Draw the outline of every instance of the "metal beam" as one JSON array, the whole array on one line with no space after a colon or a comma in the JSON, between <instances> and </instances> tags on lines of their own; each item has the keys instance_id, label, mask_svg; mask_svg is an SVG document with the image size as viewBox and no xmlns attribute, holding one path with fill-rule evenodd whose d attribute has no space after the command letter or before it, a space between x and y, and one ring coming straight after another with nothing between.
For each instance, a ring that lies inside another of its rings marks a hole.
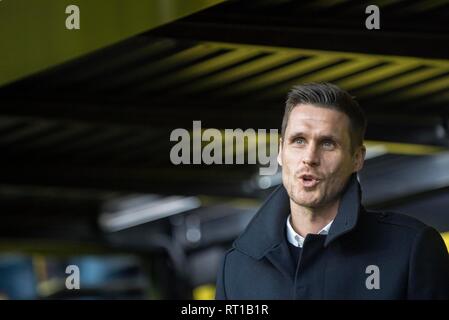
<instances>
[{"instance_id":1,"label":"metal beam","mask_svg":"<svg viewBox=\"0 0 449 320\"><path fill-rule=\"evenodd\" d=\"M175 22L152 31L148 34L154 36L175 37L173 38L206 41L211 41L279 47L297 48L372 54L381 55L412 56L416 57L445 59L449 58L449 48L444 44L449 42L449 34L423 33L416 32L412 33L387 31L373 32L366 30L349 30L337 27L333 29L327 28L322 28L275 26L268 24L246 23L242 21L229 24L210 22L187 21Z\"/></svg>"}]
</instances>

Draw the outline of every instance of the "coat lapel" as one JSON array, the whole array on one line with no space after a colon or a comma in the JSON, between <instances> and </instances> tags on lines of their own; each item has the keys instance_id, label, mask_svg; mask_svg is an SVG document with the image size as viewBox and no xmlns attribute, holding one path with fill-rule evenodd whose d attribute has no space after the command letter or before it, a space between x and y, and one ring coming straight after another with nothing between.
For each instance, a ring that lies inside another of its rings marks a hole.
<instances>
[{"instance_id":1,"label":"coat lapel","mask_svg":"<svg viewBox=\"0 0 449 320\"><path fill-rule=\"evenodd\" d=\"M288 193L281 184L267 199L256 214L240 237L234 243L234 248L239 251L255 259L259 260L265 257L278 269L288 277L292 277L294 265L291 259L285 234L285 228L286 220L290 212L290 205ZM357 175L353 174L350 178L343 192L337 215L330 229L323 246L327 246L333 241L342 235L354 229L357 223L360 209L361 190L357 179Z\"/></svg>"},{"instance_id":2,"label":"coat lapel","mask_svg":"<svg viewBox=\"0 0 449 320\"><path fill-rule=\"evenodd\" d=\"M294 277L295 269L295 263L292 258L288 246L287 239L284 239L279 245L275 247L266 254L266 258L285 276L293 281Z\"/></svg>"}]
</instances>

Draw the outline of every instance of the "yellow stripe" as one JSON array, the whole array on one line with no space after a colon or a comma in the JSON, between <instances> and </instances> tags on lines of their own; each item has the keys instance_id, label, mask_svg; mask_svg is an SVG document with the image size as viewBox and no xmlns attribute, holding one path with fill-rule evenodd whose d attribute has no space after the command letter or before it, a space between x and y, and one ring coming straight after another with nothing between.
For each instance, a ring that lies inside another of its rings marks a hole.
<instances>
[{"instance_id":1,"label":"yellow stripe","mask_svg":"<svg viewBox=\"0 0 449 320\"><path fill-rule=\"evenodd\" d=\"M307 76L303 77L299 76L299 78L295 79L276 88L268 90L263 94L256 97L258 99L264 99L269 96L276 96L284 94L288 91L290 87L298 83L326 81L331 81L336 78L355 72L368 68L377 64L379 62L375 59L371 59L367 58L354 61L350 61L319 71Z\"/></svg>"},{"instance_id":2,"label":"yellow stripe","mask_svg":"<svg viewBox=\"0 0 449 320\"><path fill-rule=\"evenodd\" d=\"M262 87L268 86L295 76L299 76L301 73L305 73L331 64L337 61L338 59L327 56L316 56L296 63L292 65L285 66L250 80L244 83L226 90L221 91L219 95L240 94L261 88Z\"/></svg>"},{"instance_id":3,"label":"yellow stripe","mask_svg":"<svg viewBox=\"0 0 449 320\"><path fill-rule=\"evenodd\" d=\"M256 48L261 51L272 52L286 52L299 53L306 56L325 56L336 59L351 59L376 58L380 61L386 61L399 63L410 62L419 62L419 63L438 67L439 66L449 67L449 60L441 59L419 58L415 57L391 55L369 54L358 53L338 51L324 51L320 50L291 48L271 46L252 45L227 43L223 42L207 42L208 45L215 46L222 48Z\"/></svg>"},{"instance_id":4,"label":"yellow stripe","mask_svg":"<svg viewBox=\"0 0 449 320\"><path fill-rule=\"evenodd\" d=\"M346 52L326 51L279 47L274 47L213 42L206 42L208 48L238 50L236 51L249 50L254 53L259 52L273 53L270 56L243 64L232 69L181 88L182 92L199 91L219 86L262 71L301 56L309 58L272 71L235 86L229 87L219 92L218 96L222 96L243 94L275 85L279 82L294 78L296 79L290 83L284 84L265 93L270 95L283 94L287 87L297 82L330 81L341 76L367 68L379 63L388 64L336 82L340 86L348 90L352 90L413 69L420 66L427 66L427 69L416 71L362 90L358 96L379 94L411 85L416 82L425 80L443 73L449 70L449 60L429 59L410 57L366 54ZM421 85L417 85L415 89L405 90L400 94L400 98L417 96L433 92L448 87L449 81L447 77ZM327 66L331 67L301 78L302 74ZM341 59L353 60L352 61L334 66L330 66ZM195 71L197 66L192 66L192 73L203 71ZM176 79L177 73L171 76Z\"/></svg>"},{"instance_id":5,"label":"yellow stripe","mask_svg":"<svg viewBox=\"0 0 449 320\"><path fill-rule=\"evenodd\" d=\"M167 85L183 82L233 64L260 53L268 53L268 56L241 64L221 73L187 84L180 88L180 92L188 93L215 88L219 89L231 82L262 72L299 57L307 57L307 59L273 70L234 86L230 86L218 92L218 96L238 95L260 90L265 95L273 96L279 94L285 94L286 88L298 82L329 81L366 68L382 63L387 64L335 82L346 90L352 90L378 82L373 86L358 92L357 96L374 95L400 89L449 71L449 60L429 59L411 57L363 54L358 53L314 50L212 42L203 43L157 62L143 66L134 72L125 75L112 80L111 86L143 76L147 77L152 74L163 71L174 65L194 59L222 49L233 50L231 52L197 64L175 73L165 75L155 83L144 83L137 90L153 89ZM392 99L406 98L418 96L434 92L449 87L449 81L448 76L419 85L395 95ZM384 79L420 66L425 66L429 68L404 75L397 78L381 82ZM328 66L328 68L306 76L303 74ZM350 61L337 65L331 66L342 58ZM275 86L279 83L295 78L287 84ZM264 87L276 86L268 91L263 92Z\"/></svg>"},{"instance_id":6,"label":"yellow stripe","mask_svg":"<svg viewBox=\"0 0 449 320\"><path fill-rule=\"evenodd\" d=\"M347 79L341 81L337 81L336 84L343 87L347 90L353 90L362 86L367 85L373 82L381 80L387 77L393 76L399 73L415 68L421 64L415 61L408 61L399 64L397 63L385 65L351 77ZM379 62L383 62L380 59Z\"/></svg>"},{"instance_id":7,"label":"yellow stripe","mask_svg":"<svg viewBox=\"0 0 449 320\"><path fill-rule=\"evenodd\" d=\"M109 88L131 81L140 77L148 77L157 72L162 71L167 68L172 66L183 62L192 60L199 57L202 57L217 50L216 46L212 46L205 44L201 44L185 50L173 55L159 61L150 63L142 66L134 71L125 73L125 76L121 77L119 76L107 82L105 86L99 86L99 89L103 89L105 87Z\"/></svg>"},{"instance_id":8,"label":"yellow stripe","mask_svg":"<svg viewBox=\"0 0 449 320\"><path fill-rule=\"evenodd\" d=\"M157 88L161 88L168 85L181 82L214 71L219 70L219 69L256 55L258 52L254 50L242 49L238 49L230 52L191 66L179 71L174 74L169 74L164 77L161 77L155 84L153 79L151 82L142 84L136 91L140 91L145 90L148 86L152 89Z\"/></svg>"},{"instance_id":9,"label":"yellow stripe","mask_svg":"<svg viewBox=\"0 0 449 320\"><path fill-rule=\"evenodd\" d=\"M421 96L430 94L437 91L445 89L449 89L449 77L446 76L442 78L427 82L423 84L414 86L407 89L400 93L398 93L390 100L393 101L401 100L405 98L409 99L410 98L416 98Z\"/></svg>"},{"instance_id":10,"label":"yellow stripe","mask_svg":"<svg viewBox=\"0 0 449 320\"><path fill-rule=\"evenodd\" d=\"M371 147L376 147L380 146L388 153L392 154L415 155L430 155L439 153L447 151L447 149L440 147L427 145L417 144L400 143L381 141L366 140L364 143L366 147L370 148Z\"/></svg>"},{"instance_id":11,"label":"yellow stripe","mask_svg":"<svg viewBox=\"0 0 449 320\"><path fill-rule=\"evenodd\" d=\"M434 68L430 69L418 70L401 76L393 79L384 81L367 89L362 91L359 95L376 95L400 89L401 88L427 79L444 73L448 71L449 69L443 68ZM413 92L413 90L406 89L402 95L402 96L406 96Z\"/></svg>"},{"instance_id":12,"label":"yellow stripe","mask_svg":"<svg viewBox=\"0 0 449 320\"><path fill-rule=\"evenodd\" d=\"M188 92L196 92L223 85L229 82L235 81L244 77L250 76L256 73L261 72L301 56L301 53L285 52L275 52L270 55L244 64L238 67L225 71L221 73L196 82L190 85L183 87L179 92L183 93Z\"/></svg>"}]
</instances>

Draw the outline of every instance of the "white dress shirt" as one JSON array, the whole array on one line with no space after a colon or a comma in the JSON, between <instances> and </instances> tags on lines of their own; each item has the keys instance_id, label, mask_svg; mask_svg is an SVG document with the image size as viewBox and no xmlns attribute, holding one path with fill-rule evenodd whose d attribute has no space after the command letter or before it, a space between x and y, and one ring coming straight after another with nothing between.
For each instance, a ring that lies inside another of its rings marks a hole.
<instances>
[{"instance_id":1,"label":"white dress shirt","mask_svg":"<svg viewBox=\"0 0 449 320\"><path fill-rule=\"evenodd\" d=\"M293 228L290 221L291 217L291 215L289 215L287 219L287 230L286 228L287 235L288 242L295 246L298 247L302 248L305 238L298 234ZM331 226L333 222L333 219L332 221L319 231L318 234L323 235L327 235Z\"/></svg>"}]
</instances>

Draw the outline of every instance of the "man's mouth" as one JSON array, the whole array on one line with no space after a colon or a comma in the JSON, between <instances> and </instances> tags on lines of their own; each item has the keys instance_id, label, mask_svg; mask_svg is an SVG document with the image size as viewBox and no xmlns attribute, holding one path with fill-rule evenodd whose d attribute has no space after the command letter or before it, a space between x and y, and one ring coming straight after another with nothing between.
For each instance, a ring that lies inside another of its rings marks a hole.
<instances>
[{"instance_id":1,"label":"man's mouth","mask_svg":"<svg viewBox=\"0 0 449 320\"><path fill-rule=\"evenodd\" d=\"M311 188L316 186L320 181L316 176L307 174L304 174L300 176L300 181L301 181L303 186L307 188Z\"/></svg>"}]
</instances>

